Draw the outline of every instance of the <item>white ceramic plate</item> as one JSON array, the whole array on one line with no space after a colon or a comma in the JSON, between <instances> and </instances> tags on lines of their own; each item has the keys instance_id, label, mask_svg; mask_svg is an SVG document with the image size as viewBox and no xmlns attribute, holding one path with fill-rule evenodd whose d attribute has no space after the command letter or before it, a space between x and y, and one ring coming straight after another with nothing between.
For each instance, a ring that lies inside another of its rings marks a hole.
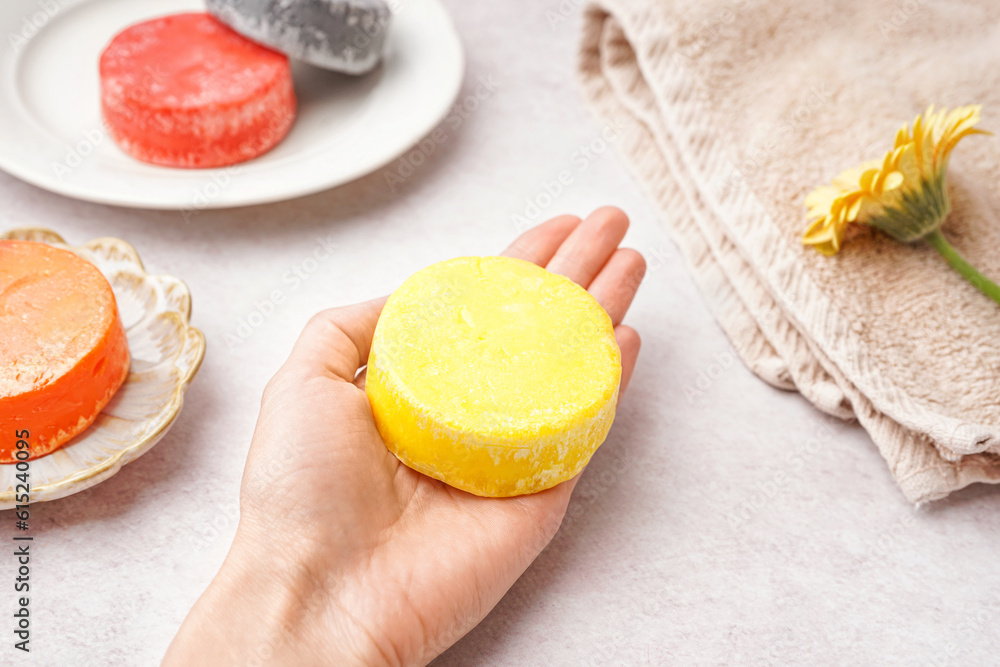
<instances>
[{"instance_id":1,"label":"white ceramic plate","mask_svg":"<svg viewBox=\"0 0 1000 667\"><path fill-rule=\"evenodd\" d=\"M205 339L200 331L190 326L190 295L186 286L175 277L147 274L133 247L118 239L100 238L78 247L68 247L60 236L46 229L20 229L0 235L0 239L18 239L42 242L71 250L96 265L111 283L126 332L131 358L130 372L122 386L90 427L59 450L29 462L30 499L32 503L57 499L82 491L114 475L126 464L146 452L162 438L179 413L188 384L200 366L205 350ZM0 510L15 507L16 464L0 464Z\"/></svg>"},{"instance_id":2,"label":"white ceramic plate","mask_svg":"<svg viewBox=\"0 0 1000 667\"><path fill-rule=\"evenodd\" d=\"M431 130L446 116L460 88L463 75L462 47L450 19L438 0L398 0L390 29L385 62L373 72L358 79L298 64L293 68L300 113L289 135L272 151L252 161L224 169L182 170L142 164L120 151L103 129L99 101L98 58L115 34L131 24L162 15L186 11L205 11L199 0L1 0L0 9L0 168L39 187L73 197L103 203L148 208L194 210L272 202L312 193L355 179L394 160Z\"/></svg>"}]
</instances>

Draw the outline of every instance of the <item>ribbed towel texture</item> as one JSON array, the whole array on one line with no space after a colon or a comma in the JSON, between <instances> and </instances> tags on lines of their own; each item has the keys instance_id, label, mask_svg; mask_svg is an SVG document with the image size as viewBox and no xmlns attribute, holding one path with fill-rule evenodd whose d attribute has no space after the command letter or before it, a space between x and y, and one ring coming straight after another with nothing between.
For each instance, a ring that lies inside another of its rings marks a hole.
<instances>
[{"instance_id":1,"label":"ribbed towel texture","mask_svg":"<svg viewBox=\"0 0 1000 667\"><path fill-rule=\"evenodd\" d=\"M585 8L579 69L586 98L599 115L626 128L616 142L687 259L711 308L747 366L775 387L797 390L825 413L856 420L870 433L906 498L915 503L937 499L974 482L1000 482L1000 308L957 275L928 244L904 245L865 227L833 258L801 245L807 193L849 167L884 156L900 126L930 106L984 105L981 128L1000 132L1000 4L993 0L904 0L897 2L765 0L598 0ZM952 154L948 173L953 210L942 229L954 246L985 275L1000 281L1000 137L976 136L964 140Z\"/></svg>"}]
</instances>

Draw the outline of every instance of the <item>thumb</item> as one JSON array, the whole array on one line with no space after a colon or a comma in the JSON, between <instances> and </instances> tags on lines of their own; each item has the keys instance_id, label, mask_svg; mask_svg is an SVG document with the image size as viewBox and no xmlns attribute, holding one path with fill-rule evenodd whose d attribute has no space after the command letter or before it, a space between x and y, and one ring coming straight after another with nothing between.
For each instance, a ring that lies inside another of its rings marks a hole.
<instances>
[{"instance_id":1,"label":"thumb","mask_svg":"<svg viewBox=\"0 0 1000 667\"><path fill-rule=\"evenodd\" d=\"M381 298L344 307L332 308L321 311L311 318L297 340L285 366L306 375L317 376L323 375L349 382L353 381L358 369L367 362L376 323L387 298Z\"/></svg>"}]
</instances>

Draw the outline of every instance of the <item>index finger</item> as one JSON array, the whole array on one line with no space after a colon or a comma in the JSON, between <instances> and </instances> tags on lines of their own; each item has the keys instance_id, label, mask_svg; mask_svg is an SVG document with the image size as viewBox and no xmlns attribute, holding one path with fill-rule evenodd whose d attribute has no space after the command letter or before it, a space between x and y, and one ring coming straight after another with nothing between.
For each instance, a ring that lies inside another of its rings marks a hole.
<instances>
[{"instance_id":1,"label":"index finger","mask_svg":"<svg viewBox=\"0 0 1000 667\"><path fill-rule=\"evenodd\" d=\"M521 234L501 255L526 260L540 266L545 267L556 253L562 244L581 223L581 218L570 215L562 215L551 219Z\"/></svg>"}]
</instances>

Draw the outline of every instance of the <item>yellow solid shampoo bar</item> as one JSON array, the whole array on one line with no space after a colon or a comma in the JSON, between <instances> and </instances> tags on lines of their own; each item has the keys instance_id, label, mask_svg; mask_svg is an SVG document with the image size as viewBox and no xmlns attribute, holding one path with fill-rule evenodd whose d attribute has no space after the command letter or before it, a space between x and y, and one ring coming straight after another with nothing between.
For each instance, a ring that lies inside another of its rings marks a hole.
<instances>
[{"instance_id":1,"label":"yellow solid shampoo bar","mask_svg":"<svg viewBox=\"0 0 1000 667\"><path fill-rule=\"evenodd\" d=\"M366 385L377 427L388 448L407 466L460 489L482 496L511 496L541 491L577 475L606 437L614 417L621 374L621 357L609 316L592 296L568 279L521 260L503 257L465 257L438 263L415 274L390 296L378 321L369 358Z\"/></svg>"}]
</instances>

